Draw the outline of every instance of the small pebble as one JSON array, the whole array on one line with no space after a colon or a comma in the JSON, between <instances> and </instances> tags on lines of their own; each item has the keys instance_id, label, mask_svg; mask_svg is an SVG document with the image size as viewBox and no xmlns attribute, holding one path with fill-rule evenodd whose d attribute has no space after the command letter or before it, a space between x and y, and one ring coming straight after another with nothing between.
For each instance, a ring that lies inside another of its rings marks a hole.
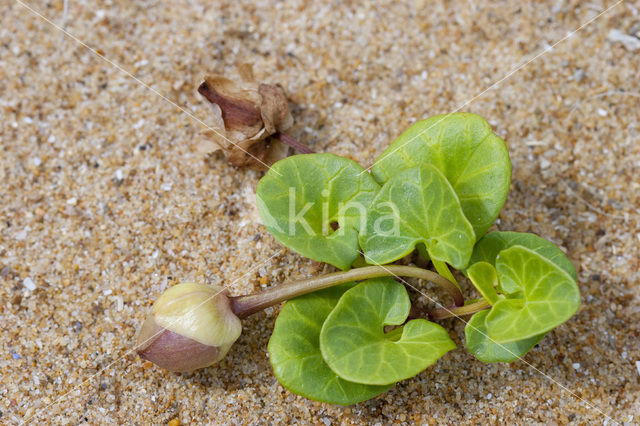
<instances>
[{"instance_id":1,"label":"small pebble","mask_svg":"<svg viewBox=\"0 0 640 426\"><path fill-rule=\"evenodd\" d=\"M24 240L26 237L29 230L30 230L29 227L27 227L15 234L15 239L19 241Z\"/></svg>"},{"instance_id":2,"label":"small pebble","mask_svg":"<svg viewBox=\"0 0 640 426\"><path fill-rule=\"evenodd\" d=\"M579 363L573 363L572 365L575 370L579 370L581 368L581 364Z\"/></svg>"},{"instance_id":3,"label":"small pebble","mask_svg":"<svg viewBox=\"0 0 640 426\"><path fill-rule=\"evenodd\" d=\"M24 279L22 283L25 288L30 291L34 291L36 288L36 286L33 280L29 277L28 277Z\"/></svg>"},{"instance_id":4,"label":"small pebble","mask_svg":"<svg viewBox=\"0 0 640 426\"><path fill-rule=\"evenodd\" d=\"M543 157L540 161L540 165L541 169L546 169L550 167L551 163L550 161L544 158Z\"/></svg>"},{"instance_id":5,"label":"small pebble","mask_svg":"<svg viewBox=\"0 0 640 426\"><path fill-rule=\"evenodd\" d=\"M611 42L621 42L626 50L633 51L640 50L640 39L637 38L631 35L626 34L619 30L615 29L611 29L609 33L608 37Z\"/></svg>"},{"instance_id":6,"label":"small pebble","mask_svg":"<svg viewBox=\"0 0 640 426\"><path fill-rule=\"evenodd\" d=\"M17 360L21 358L20 354L16 353L13 353L12 356L14 360Z\"/></svg>"}]
</instances>

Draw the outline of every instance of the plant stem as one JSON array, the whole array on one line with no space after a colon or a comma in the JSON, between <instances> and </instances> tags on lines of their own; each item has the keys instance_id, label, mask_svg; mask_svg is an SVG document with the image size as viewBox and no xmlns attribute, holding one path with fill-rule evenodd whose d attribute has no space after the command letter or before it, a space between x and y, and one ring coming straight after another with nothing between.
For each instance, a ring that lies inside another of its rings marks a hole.
<instances>
[{"instance_id":1,"label":"plant stem","mask_svg":"<svg viewBox=\"0 0 640 426\"><path fill-rule=\"evenodd\" d=\"M440 308L429 311L429 318L433 320L437 320L460 316L465 315L469 315L483 310L492 307L485 299L480 301L463 306L453 306L446 308Z\"/></svg>"},{"instance_id":2,"label":"plant stem","mask_svg":"<svg viewBox=\"0 0 640 426\"><path fill-rule=\"evenodd\" d=\"M297 140L290 136L280 132L276 132L273 136L279 139L281 142L299 152L304 154L315 153L312 149L303 143Z\"/></svg>"},{"instance_id":3,"label":"plant stem","mask_svg":"<svg viewBox=\"0 0 640 426\"><path fill-rule=\"evenodd\" d=\"M231 297L231 309L240 319L286 300L312 292L349 282L387 276L403 276L424 279L438 285L447 291L453 299L456 306L462 306L464 302L462 294L456 285L434 272L413 266L389 265L385 266L370 266L328 274L321 276L294 281L271 287L255 294Z\"/></svg>"},{"instance_id":4,"label":"plant stem","mask_svg":"<svg viewBox=\"0 0 640 426\"><path fill-rule=\"evenodd\" d=\"M432 258L432 263L434 266L437 272L444 277L455 284L459 289L459 286L453 275L445 262L433 259Z\"/></svg>"}]
</instances>

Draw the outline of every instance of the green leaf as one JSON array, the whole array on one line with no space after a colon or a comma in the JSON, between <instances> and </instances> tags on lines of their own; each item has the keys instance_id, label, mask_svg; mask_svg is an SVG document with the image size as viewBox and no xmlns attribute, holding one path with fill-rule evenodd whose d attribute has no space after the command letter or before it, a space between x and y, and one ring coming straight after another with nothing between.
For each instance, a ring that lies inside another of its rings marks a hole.
<instances>
[{"instance_id":1,"label":"green leaf","mask_svg":"<svg viewBox=\"0 0 640 426\"><path fill-rule=\"evenodd\" d=\"M329 263L341 269L348 269L359 254L358 233L363 224L367 208L379 188L371 176L359 165L351 160L331 154L308 154L289 157L275 163L258 184L257 193L258 208L265 227L278 241L299 253L316 261ZM336 222L340 228L334 231L332 226Z\"/></svg>"},{"instance_id":2,"label":"green leaf","mask_svg":"<svg viewBox=\"0 0 640 426\"><path fill-rule=\"evenodd\" d=\"M438 168L449 181L458 196L465 215L472 225L478 239L484 235L497 217L505 201L510 186L511 164L507 148L503 140L493 133L489 124L480 116L469 113L452 113L432 117L414 124L395 140L373 164L372 173L375 179L382 184L403 171L418 165L430 164Z\"/></svg>"},{"instance_id":3,"label":"green leaf","mask_svg":"<svg viewBox=\"0 0 640 426\"><path fill-rule=\"evenodd\" d=\"M469 267L466 271L470 279L474 285L489 304L493 305L504 296L499 296L496 290L499 286L499 282L497 272L494 266L487 262L477 262Z\"/></svg>"},{"instance_id":4,"label":"green leaf","mask_svg":"<svg viewBox=\"0 0 640 426\"><path fill-rule=\"evenodd\" d=\"M478 241L471 257L470 266L477 262L484 261L494 265L498 254L505 249L517 245L529 248L552 262L567 272L573 279L577 281L577 274L573 265L563 252L555 245L549 241L534 234L529 233L509 232L500 232L496 231L488 234Z\"/></svg>"},{"instance_id":5,"label":"green leaf","mask_svg":"<svg viewBox=\"0 0 640 426\"><path fill-rule=\"evenodd\" d=\"M475 245L470 265L465 272L486 300L493 305L492 309L474 315L466 328L468 350L483 362L509 362L520 357L544 337L546 333L571 317L579 306L580 295L577 285L577 275L572 264L562 251L552 243L533 234L510 232L493 232L486 235Z\"/></svg>"},{"instance_id":6,"label":"green leaf","mask_svg":"<svg viewBox=\"0 0 640 426\"><path fill-rule=\"evenodd\" d=\"M486 318L486 325L489 337L499 343L521 340L547 332L570 318L578 309L580 302L580 295L576 280L561 267L531 249L520 246L513 246L500 252L496 261L496 268L501 286L508 293L507 297L495 303Z\"/></svg>"},{"instance_id":7,"label":"green leaf","mask_svg":"<svg viewBox=\"0 0 640 426\"><path fill-rule=\"evenodd\" d=\"M366 221L366 228L360 235L360 244L369 263L384 264L394 261L410 253L417 244L424 243L430 258L448 263L459 269L464 268L468 263L475 241L475 235L471 225L464 215L457 197L450 184L436 168L430 165L425 165L403 171L387 181L373 200Z\"/></svg>"},{"instance_id":8,"label":"green leaf","mask_svg":"<svg viewBox=\"0 0 640 426\"><path fill-rule=\"evenodd\" d=\"M348 405L369 399L391 388L391 386L373 386L350 382L340 378L327 366L322 357L319 345L319 335L323 323L344 292L355 284L349 283L302 296L286 302L277 319L268 347L275 376L284 387L295 393L307 398L332 404Z\"/></svg>"},{"instance_id":9,"label":"green leaf","mask_svg":"<svg viewBox=\"0 0 640 426\"><path fill-rule=\"evenodd\" d=\"M505 343L497 343L489 338L487 328L485 322L486 317L490 312L486 310L477 313L473 315L465 327L466 343L468 351L472 354L479 360L486 363L499 362L512 362L522 357L542 339L547 334L544 333L522 340Z\"/></svg>"},{"instance_id":10,"label":"green leaf","mask_svg":"<svg viewBox=\"0 0 640 426\"><path fill-rule=\"evenodd\" d=\"M320 348L325 361L333 371L345 380L372 385L383 385L393 383L414 376L434 363L447 352L455 348L455 344L444 329L440 326L423 319L415 319L385 334L384 327L403 324L409 314L410 302L407 292L403 285L389 278L379 278L366 281L345 292L323 325L320 335Z\"/></svg>"}]
</instances>

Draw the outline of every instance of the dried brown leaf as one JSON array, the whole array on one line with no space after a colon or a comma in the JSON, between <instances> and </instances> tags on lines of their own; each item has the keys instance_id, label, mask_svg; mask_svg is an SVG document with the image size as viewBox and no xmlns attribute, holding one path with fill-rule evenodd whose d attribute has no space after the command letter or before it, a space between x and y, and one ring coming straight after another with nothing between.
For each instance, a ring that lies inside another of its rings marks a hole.
<instances>
[{"instance_id":1,"label":"dried brown leaf","mask_svg":"<svg viewBox=\"0 0 640 426\"><path fill-rule=\"evenodd\" d=\"M244 65L238 68L243 79L240 83L218 75L207 76L198 89L199 93L212 103L214 126L203 133L208 141L200 147L208 152L221 150L229 162L235 166L265 169L278 160L287 156L290 148L271 136L284 131L292 126L293 122L284 90L281 86L259 83L251 81L253 74L250 66Z\"/></svg>"}]
</instances>

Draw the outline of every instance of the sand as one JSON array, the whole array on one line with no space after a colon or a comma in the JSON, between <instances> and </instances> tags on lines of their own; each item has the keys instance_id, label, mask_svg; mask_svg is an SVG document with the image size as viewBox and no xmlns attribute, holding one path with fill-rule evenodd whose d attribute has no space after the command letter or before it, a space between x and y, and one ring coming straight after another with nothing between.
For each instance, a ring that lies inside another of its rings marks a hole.
<instances>
[{"instance_id":1,"label":"sand","mask_svg":"<svg viewBox=\"0 0 640 426\"><path fill-rule=\"evenodd\" d=\"M608 38L612 28L629 35L640 32L640 2L625 1L539 57L535 57L615 2L549 1L523 5L518 2L250 2L82 2L69 0L66 15L62 0L28 1L28 5L140 80L134 80L19 4L5 0L0 18L0 269L1 331L0 423L128 423L320 424L401 423L439 424L520 423L593 424L640 421L640 71L639 50ZM309 401L285 390L274 377L268 359L267 344L279 307L246 319L242 336L222 364L190 374L171 374L139 359L131 350L148 307L164 288L183 280L227 286L232 294L242 294L292 279L330 270L283 248L266 232L257 215L254 194L261 172L235 169L219 159L206 164L199 149L201 122L207 122L211 107L195 91L203 76L211 71L231 75L239 63L252 63L259 80L282 84L291 100L295 124L289 133L317 150L348 156L368 166L399 133L415 120L458 109L483 114L508 144L513 164L512 189L495 229L533 231L561 245L577 267L583 302L576 316L552 332L520 362L485 365L465 352L461 321L443 321L459 347L424 372L375 399L346 408Z\"/></svg>"}]
</instances>

